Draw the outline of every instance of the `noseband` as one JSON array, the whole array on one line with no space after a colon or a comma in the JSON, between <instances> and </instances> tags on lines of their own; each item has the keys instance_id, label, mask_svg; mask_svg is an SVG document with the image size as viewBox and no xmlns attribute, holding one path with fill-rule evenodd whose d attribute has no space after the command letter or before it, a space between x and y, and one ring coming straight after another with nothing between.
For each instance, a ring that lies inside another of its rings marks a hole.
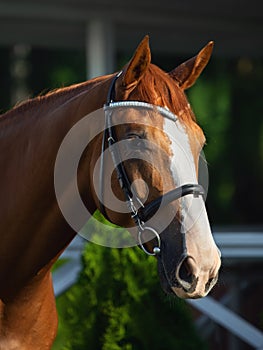
<instances>
[{"instance_id":1,"label":"noseband","mask_svg":"<svg viewBox=\"0 0 263 350\"><path fill-rule=\"evenodd\" d=\"M162 195L144 206L144 205L132 189L129 179L121 158L120 153L117 147L113 147L118 141L116 137L114 127L112 121L112 114L115 109L121 107L140 107L150 111L154 109L160 112L162 116L176 122L177 118L174 114L165 108L158 106L153 106L150 104L144 102L134 101L126 101L114 102L115 94L115 84L122 72L120 72L114 77L109 90L106 104L104 105L105 117L105 126L103 136L100 169L100 212L110 221L106 212L106 209L103 203L103 187L104 165L104 154L107 144L109 149L120 186L124 194L130 214L138 229L138 239L139 245L146 254L151 255L157 255L161 253L161 239L159 233L153 228L145 225L146 220L153 215L157 209L167 206L170 203L184 196L191 194L197 197L204 194L204 190L202 186L198 184L185 184ZM148 251L144 246L142 236L146 232L152 233L158 244L153 248L153 252Z\"/></svg>"}]
</instances>

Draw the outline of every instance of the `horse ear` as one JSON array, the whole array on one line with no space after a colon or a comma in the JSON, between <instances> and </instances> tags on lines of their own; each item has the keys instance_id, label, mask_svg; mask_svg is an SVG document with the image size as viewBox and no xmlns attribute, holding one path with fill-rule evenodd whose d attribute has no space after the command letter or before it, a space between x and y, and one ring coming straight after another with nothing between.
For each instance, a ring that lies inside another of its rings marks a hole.
<instances>
[{"instance_id":1,"label":"horse ear","mask_svg":"<svg viewBox=\"0 0 263 350\"><path fill-rule=\"evenodd\" d=\"M143 76L149 65L151 60L151 54L149 44L149 37L148 35L144 37L144 38L139 45L136 50L132 58L128 64L122 75L122 85L125 86L129 86L133 84L138 82Z\"/></svg>"},{"instance_id":2,"label":"horse ear","mask_svg":"<svg viewBox=\"0 0 263 350\"><path fill-rule=\"evenodd\" d=\"M214 42L210 41L196 56L188 60L180 65L169 73L172 78L178 82L180 87L185 90L193 85L203 70L206 66L211 56L214 44Z\"/></svg>"}]
</instances>

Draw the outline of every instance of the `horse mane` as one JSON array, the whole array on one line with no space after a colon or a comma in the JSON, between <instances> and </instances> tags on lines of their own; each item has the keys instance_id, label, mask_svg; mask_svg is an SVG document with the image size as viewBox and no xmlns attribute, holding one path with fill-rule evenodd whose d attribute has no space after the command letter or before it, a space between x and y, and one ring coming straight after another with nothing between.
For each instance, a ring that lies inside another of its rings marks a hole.
<instances>
[{"instance_id":1,"label":"horse mane","mask_svg":"<svg viewBox=\"0 0 263 350\"><path fill-rule=\"evenodd\" d=\"M157 66L153 64L150 64L143 78L138 85L136 91L136 95L140 96L144 101L149 103L156 104L155 100L157 95L161 97L163 105L167 107L181 120L188 125L192 125L194 120L196 123L196 119L194 114L183 90L179 88L177 82L171 78L169 74L165 72Z\"/></svg>"},{"instance_id":2,"label":"horse mane","mask_svg":"<svg viewBox=\"0 0 263 350\"><path fill-rule=\"evenodd\" d=\"M37 108L42 104L46 102L53 103L63 103L67 99L69 99L79 94L88 89L92 88L99 83L107 78L109 76L101 76L84 82L65 87L52 90L42 96L41 94L34 98L29 99L21 102L16 105L10 110L0 115L0 122L8 120L13 117L22 115L29 110L30 112Z\"/></svg>"},{"instance_id":3,"label":"horse mane","mask_svg":"<svg viewBox=\"0 0 263 350\"><path fill-rule=\"evenodd\" d=\"M194 120L196 121L194 114L186 98L184 91L178 87L178 84L165 72L154 64L150 64L142 79L141 79L136 88L131 94L134 99L142 100L149 103L156 104L156 96L160 96L162 100L163 105L167 107L185 123L192 126ZM93 79L66 87L55 89L45 94L22 102L18 104L12 109L0 115L0 123L7 122L16 117L22 117L27 112L31 113L37 108L47 103L49 107L58 103L62 104L67 100L87 90L91 89L101 82L110 77L108 76L101 76Z\"/></svg>"}]
</instances>

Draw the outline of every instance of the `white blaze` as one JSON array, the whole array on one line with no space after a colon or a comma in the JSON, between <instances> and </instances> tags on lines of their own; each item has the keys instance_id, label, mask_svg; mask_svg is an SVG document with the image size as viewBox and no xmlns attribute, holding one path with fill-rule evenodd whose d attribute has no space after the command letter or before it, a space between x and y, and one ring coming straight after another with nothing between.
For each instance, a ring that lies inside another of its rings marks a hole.
<instances>
[{"instance_id":1,"label":"white blaze","mask_svg":"<svg viewBox=\"0 0 263 350\"><path fill-rule=\"evenodd\" d=\"M198 183L196 173L195 165L189 140L188 135L184 127L179 120L175 122L167 118L165 119L164 130L168 136L171 142L172 159L171 160L171 171L176 187L182 186L184 184L194 183Z\"/></svg>"},{"instance_id":2,"label":"white blaze","mask_svg":"<svg viewBox=\"0 0 263 350\"><path fill-rule=\"evenodd\" d=\"M186 184L196 184L198 183L194 159L192 152L188 135L182 123L178 120L175 122L165 118L164 130L171 142L171 168L170 168L176 188ZM192 195L188 195L181 198L180 203L182 218L183 231L187 232L195 225L196 229L205 232L210 232L210 227L205 207L203 198L201 197L196 198Z\"/></svg>"}]
</instances>

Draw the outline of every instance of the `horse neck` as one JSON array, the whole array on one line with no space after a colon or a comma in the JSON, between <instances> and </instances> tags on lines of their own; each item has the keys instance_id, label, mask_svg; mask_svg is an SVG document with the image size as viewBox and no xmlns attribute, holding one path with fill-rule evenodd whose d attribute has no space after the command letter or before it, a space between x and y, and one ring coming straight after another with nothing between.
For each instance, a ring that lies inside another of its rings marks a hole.
<instances>
[{"instance_id":1,"label":"horse neck","mask_svg":"<svg viewBox=\"0 0 263 350\"><path fill-rule=\"evenodd\" d=\"M54 167L58 150L65 136L75 123L91 112L101 107L106 100L109 79L105 78L91 87L87 86L84 90L75 94L70 91L62 96L43 99L31 109L24 106L20 116L14 114L2 121L0 125L0 139L1 147L0 166L1 170L0 174L1 192L0 210L1 216L0 225L1 239L0 256L6 256L5 266L12 268L15 260L17 272L21 277L25 274L24 270L27 269L27 274L34 273L52 260L66 246L76 233L66 222L58 207L54 189ZM82 182L79 187L87 191L87 187ZM74 205L74 201L68 198L69 205ZM5 250L11 250L9 255L4 254ZM19 256L24 259L23 264L19 261ZM0 267L0 280L3 275Z\"/></svg>"}]
</instances>

